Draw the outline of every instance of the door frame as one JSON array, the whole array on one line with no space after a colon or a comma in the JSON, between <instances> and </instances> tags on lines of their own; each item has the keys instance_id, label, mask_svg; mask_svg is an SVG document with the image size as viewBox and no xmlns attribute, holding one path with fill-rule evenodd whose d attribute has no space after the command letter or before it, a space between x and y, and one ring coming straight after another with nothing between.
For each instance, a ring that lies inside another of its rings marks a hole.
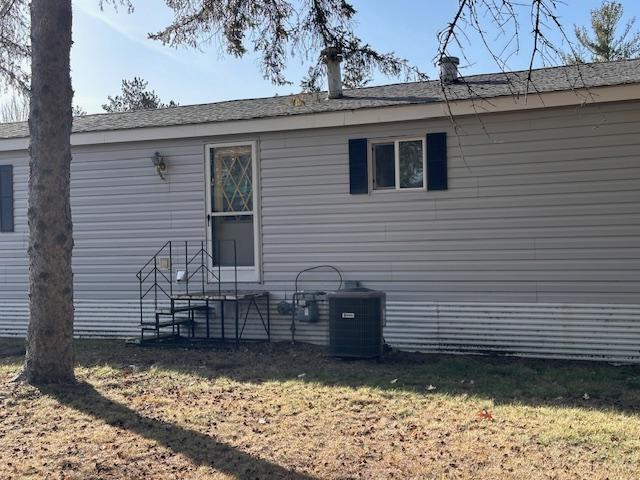
<instances>
[{"instance_id":1,"label":"door frame","mask_svg":"<svg viewBox=\"0 0 640 480\"><path fill-rule=\"evenodd\" d=\"M260 195L258 146L256 140L248 140L246 141L206 143L205 145L205 225L207 248L211 255L208 259L208 266L210 270L208 278L209 282L216 282L214 275L218 276L218 267L214 265L212 257L214 253L210 218L212 202L211 193L211 149L218 148L244 146L250 146L252 159L252 205L254 245L254 266L237 266L237 282L260 282L261 278L260 211ZM221 282L233 282L235 278L234 267L220 267Z\"/></svg>"}]
</instances>

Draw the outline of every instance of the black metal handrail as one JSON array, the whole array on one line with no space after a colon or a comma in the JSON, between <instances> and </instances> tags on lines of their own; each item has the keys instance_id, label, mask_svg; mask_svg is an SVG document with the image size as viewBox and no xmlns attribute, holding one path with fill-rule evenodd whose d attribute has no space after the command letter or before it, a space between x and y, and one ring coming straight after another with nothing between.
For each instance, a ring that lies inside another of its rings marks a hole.
<instances>
[{"instance_id":1,"label":"black metal handrail","mask_svg":"<svg viewBox=\"0 0 640 480\"><path fill-rule=\"evenodd\" d=\"M140 319L141 325L144 320L144 301L147 296L153 293L153 299L154 311L158 312L158 305L163 297L171 302L172 311L174 304L174 280L173 276L174 266L174 245L179 243L170 240L164 243L136 274L139 284ZM183 281L185 293L189 294L190 281L200 272L200 282L201 292L204 296L206 289L206 285L210 283L217 283L219 295L222 291L222 284L231 282L223 282L221 262L218 262L217 275L214 269L209 268L209 260L212 266L216 263L213 255L206 250L206 241L185 241L180 243L184 244L184 264L185 272ZM235 239L216 242L218 253L223 242L232 242L233 246L234 270L234 291L237 297L238 287L237 252ZM168 252L168 267L169 277L158 267L158 256L165 256ZM190 245L196 243L199 247L194 254L189 256ZM199 257L199 263L195 263L195 267L190 273L190 268ZM149 278L153 278L151 284L146 288ZM179 282L176 278L176 289ZM144 271L150 266L148 272Z\"/></svg>"},{"instance_id":2,"label":"black metal handrail","mask_svg":"<svg viewBox=\"0 0 640 480\"><path fill-rule=\"evenodd\" d=\"M173 274L172 247L172 241L167 241L143 266L136 275L139 281L139 303L140 323L142 327L144 320L144 299L153 291L153 296L154 312L158 312L158 293L161 293L166 299L171 301L173 294L173 285L172 278ZM158 268L158 256L166 252L167 246L169 251L169 278ZM158 283L158 272L162 278L168 285L169 292ZM153 281L149 287L145 289L145 282L153 275ZM145 269L153 263L153 267L145 274Z\"/></svg>"},{"instance_id":3,"label":"black metal handrail","mask_svg":"<svg viewBox=\"0 0 640 480\"><path fill-rule=\"evenodd\" d=\"M166 247L171 245L172 241L167 241L149 260L149 261L142 266L138 273L138 276L140 276L143 270L163 251Z\"/></svg>"}]
</instances>

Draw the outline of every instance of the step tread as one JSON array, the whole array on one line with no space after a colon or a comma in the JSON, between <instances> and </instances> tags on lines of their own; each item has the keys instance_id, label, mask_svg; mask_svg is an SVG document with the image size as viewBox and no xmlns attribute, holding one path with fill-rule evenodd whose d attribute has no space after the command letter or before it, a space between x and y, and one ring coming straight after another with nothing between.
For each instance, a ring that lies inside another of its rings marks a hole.
<instances>
[{"instance_id":1,"label":"step tread","mask_svg":"<svg viewBox=\"0 0 640 480\"><path fill-rule=\"evenodd\" d=\"M156 323L157 322L144 322L141 324L143 328L146 327L150 327L154 329L157 327L162 328L175 325L181 325L193 323L192 319L186 318L177 318L174 320L168 320Z\"/></svg>"},{"instance_id":2,"label":"step tread","mask_svg":"<svg viewBox=\"0 0 640 480\"><path fill-rule=\"evenodd\" d=\"M191 305L193 306L188 306L174 307L173 309L169 308L158 309L154 311L158 315L172 315L176 313L192 311L206 310L206 305Z\"/></svg>"}]
</instances>

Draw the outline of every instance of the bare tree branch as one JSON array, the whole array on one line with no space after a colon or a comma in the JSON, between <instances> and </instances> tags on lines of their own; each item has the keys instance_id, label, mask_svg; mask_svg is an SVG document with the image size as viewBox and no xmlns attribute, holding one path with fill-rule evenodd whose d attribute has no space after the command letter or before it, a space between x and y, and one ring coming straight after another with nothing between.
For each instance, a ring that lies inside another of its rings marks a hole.
<instances>
[{"instance_id":1,"label":"bare tree branch","mask_svg":"<svg viewBox=\"0 0 640 480\"><path fill-rule=\"evenodd\" d=\"M31 51L30 46L28 0L1 0L0 5L0 87L16 89L23 93L28 92L30 80L28 70Z\"/></svg>"}]
</instances>

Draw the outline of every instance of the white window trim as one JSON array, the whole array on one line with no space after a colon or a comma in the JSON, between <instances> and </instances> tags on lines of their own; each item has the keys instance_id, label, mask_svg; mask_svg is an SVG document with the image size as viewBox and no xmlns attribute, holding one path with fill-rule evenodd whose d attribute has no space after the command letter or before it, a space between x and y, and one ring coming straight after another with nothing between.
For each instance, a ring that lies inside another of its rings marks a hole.
<instances>
[{"instance_id":1,"label":"white window trim","mask_svg":"<svg viewBox=\"0 0 640 480\"><path fill-rule=\"evenodd\" d=\"M252 141L216 143L205 144L205 229L208 252L213 252L210 218L212 201L211 196L211 149L228 147L245 146L251 146L252 162L252 183L253 193L252 210L244 212L220 212L217 216L253 215L254 251L254 266L237 266L237 282L260 282L261 276L261 265L260 230L261 224L259 216L260 204L258 168L259 163L257 141ZM208 282L217 282L216 277L220 270L221 282L233 282L235 278L235 272L233 267L219 267L213 265L213 261L209 256L208 261L209 275Z\"/></svg>"},{"instance_id":2,"label":"white window trim","mask_svg":"<svg viewBox=\"0 0 640 480\"><path fill-rule=\"evenodd\" d=\"M426 191L427 187L427 178L426 147L426 139L423 137L394 137L390 138L369 139L368 146L367 152L368 158L369 184L369 190L374 193L406 191ZM400 156L399 143L408 141L422 141L423 165L423 187L410 187L400 188ZM394 158L395 180L395 188L384 188L376 189L374 182L374 173L373 150L374 145L379 144L387 144L394 143Z\"/></svg>"}]
</instances>

